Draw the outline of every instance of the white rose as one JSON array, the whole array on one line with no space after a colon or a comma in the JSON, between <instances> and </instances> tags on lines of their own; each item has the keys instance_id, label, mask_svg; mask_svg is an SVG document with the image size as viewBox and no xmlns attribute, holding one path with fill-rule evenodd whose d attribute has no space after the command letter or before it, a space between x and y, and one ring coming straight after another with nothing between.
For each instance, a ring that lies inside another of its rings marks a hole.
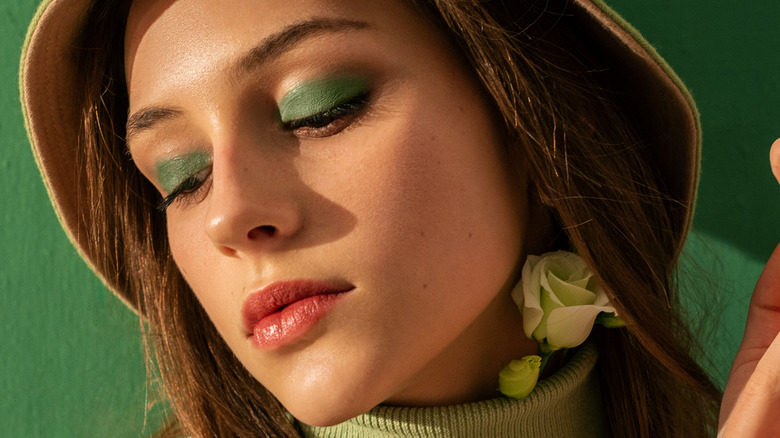
<instances>
[{"instance_id":1,"label":"white rose","mask_svg":"<svg viewBox=\"0 0 780 438\"><path fill-rule=\"evenodd\" d=\"M554 350L578 346L588 337L598 316L603 312L616 314L615 309L609 303L609 298L593 276L584 260L576 254L564 251L556 251L537 256L529 255L522 269L522 279L512 292L512 297L521 309L525 335Z\"/></svg>"}]
</instances>

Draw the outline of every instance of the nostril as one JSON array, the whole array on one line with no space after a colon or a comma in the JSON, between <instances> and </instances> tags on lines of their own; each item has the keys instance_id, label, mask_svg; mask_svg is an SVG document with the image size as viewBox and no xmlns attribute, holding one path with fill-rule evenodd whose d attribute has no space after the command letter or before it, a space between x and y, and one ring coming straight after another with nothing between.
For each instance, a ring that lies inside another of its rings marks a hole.
<instances>
[{"instance_id":1,"label":"nostril","mask_svg":"<svg viewBox=\"0 0 780 438\"><path fill-rule=\"evenodd\" d=\"M263 237L273 237L277 232L276 227L268 225L256 227L249 231L248 235L249 239L255 239Z\"/></svg>"}]
</instances>

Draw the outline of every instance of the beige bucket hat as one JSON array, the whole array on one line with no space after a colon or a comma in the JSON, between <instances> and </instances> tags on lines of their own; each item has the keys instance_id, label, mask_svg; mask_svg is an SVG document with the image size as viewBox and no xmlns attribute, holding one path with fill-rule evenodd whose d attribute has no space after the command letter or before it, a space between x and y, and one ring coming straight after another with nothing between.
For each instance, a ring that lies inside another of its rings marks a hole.
<instances>
[{"instance_id":1,"label":"beige bucket hat","mask_svg":"<svg viewBox=\"0 0 780 438\"><path fill-rule=\"evenodd\" d=\"M80 114L76 103L81 90L73 48L83 20L93 0L46 0L40 6L29 28L20 64L20 86L22 107L28 134L38 166L58 217L70 239L88 264L125 303L134 308L128 292L119 289L114 281L96 268L97 254L90 253L85 225L79 222L74 187L84 170L77 167L75 152L80 123ZM600 0L573 0L571 12L589 38L597 43L619 78L625 81L626 98L634 117L651 137L647 139L656 156L656 160L676 200L692 208L697 185L701 137L698 113L690 94L671 68L639 33L613 10ZM684 231L690 227L692 213L689 213L679 225Z\"/></svg>"}]
</instances>

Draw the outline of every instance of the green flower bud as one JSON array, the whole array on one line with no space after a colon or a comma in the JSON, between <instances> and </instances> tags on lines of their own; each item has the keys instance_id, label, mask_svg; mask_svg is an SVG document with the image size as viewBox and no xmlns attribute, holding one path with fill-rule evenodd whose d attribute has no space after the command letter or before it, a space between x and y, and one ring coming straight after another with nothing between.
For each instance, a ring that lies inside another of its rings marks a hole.
<instances>
[{"instance_id":1,"label":"green flower bud","mask_svg":"<svg viewBox=\"0 0 780 438\"><path fill-rule=\"evenodd\" d=\"M522 399L529 395L535 386L538 380L542 360L540 356L534 355L526 356L519 360L513 360L499 372L499 389L502 394L518 399Z\"/></svg>"}]
</instances>

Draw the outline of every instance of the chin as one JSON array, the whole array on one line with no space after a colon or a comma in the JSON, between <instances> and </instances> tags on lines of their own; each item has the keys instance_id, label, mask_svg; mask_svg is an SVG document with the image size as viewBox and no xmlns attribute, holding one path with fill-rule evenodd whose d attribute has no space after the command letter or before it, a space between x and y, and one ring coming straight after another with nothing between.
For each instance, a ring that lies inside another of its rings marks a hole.
<instances>
[{"instance_id":1,"label":"chin","mask_svg":"<svg viewBox=\"0 0 780 438\"><path fill-rule=\"evenodd\" d=\"M367 385L365 381L357 385L345 385L343 381L339 385L315 385L307 388L301 387L293 393L288 393L286 397L280 397L280 401L291 414L299 421L312 426L324 427L338 424L365 413L382 402L383 398L373 390L377 389L375 385Z\"/></svg>"},{"instance_id":2,"label":"chin","mask_svg":"<svg viewBox=\"0 0 780 438\"><path fill-rule=\"evenodd\" d=\"M313 400L306 403L302 403L298 406L285 406L292 415L299 421L308 425L322 427L333 426L365 413L376 405L371 404L353 403L348 400L342 400L337 402L321 404Z\"/></svg>"}]
</instances>

